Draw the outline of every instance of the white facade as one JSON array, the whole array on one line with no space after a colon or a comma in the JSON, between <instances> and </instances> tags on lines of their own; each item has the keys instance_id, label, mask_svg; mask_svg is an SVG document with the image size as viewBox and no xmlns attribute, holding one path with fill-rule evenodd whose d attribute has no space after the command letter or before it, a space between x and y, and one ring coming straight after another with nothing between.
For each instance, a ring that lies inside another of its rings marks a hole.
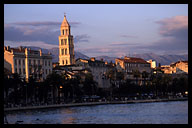
<instances>
[{"instance_id":1,"label":"white facade","mask_svg":"<svg viewBox=\"0 0 192 128\"><path fill-rule=\"evenodd\" d=\"M21 47L17 49L15 48L11 48L8 46L9 47L4 47L4 62L6 62L6 65L10 65L8 66L12 68L7 68L13 73L18 73L22 78L26 78L27 81L31 75L33 78L37 78L38 81L42 81L46 78L48 74L52 73L52 56L49 54L43 54L41 50L37 51L24 48ZM5 67L6 69L6 66Z\"/></svg>"}]
</instances>

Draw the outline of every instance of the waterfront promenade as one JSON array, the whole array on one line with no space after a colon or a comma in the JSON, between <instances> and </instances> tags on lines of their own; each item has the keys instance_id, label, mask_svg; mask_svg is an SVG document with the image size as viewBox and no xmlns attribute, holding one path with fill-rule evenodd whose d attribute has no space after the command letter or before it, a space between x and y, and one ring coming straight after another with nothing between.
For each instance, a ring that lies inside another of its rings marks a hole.
<instances>
[{"instance_id":1,"label":"waterfront promenade","mask_svg":"<svg viewBox=\"0 0 192 128\"><path fill-rule=\"evenodd\" d=\"M174 98L158 99L151 99L139 100L135 100L119 101L107 101L103 102L105 101L99 102L92 102L76 103L60 104L46 105L34 106L20 107L8 108L4 108L4 112L12 111L29 110L39 109L52 108L66 107L70 107L87 106L98 105L115 104L122 104L139 103L144 103L159 102L176 101L181 101L188 100L188 98L186 97L183 97L179 98Z\"/></svg>"}]
</instances>

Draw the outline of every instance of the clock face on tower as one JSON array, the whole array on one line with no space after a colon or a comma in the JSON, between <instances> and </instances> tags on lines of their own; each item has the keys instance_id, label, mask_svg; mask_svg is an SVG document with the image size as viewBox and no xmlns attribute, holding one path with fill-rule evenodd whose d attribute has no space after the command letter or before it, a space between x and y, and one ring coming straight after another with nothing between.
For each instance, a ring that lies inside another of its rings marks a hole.
<instances>
[{"instance_id":1,"label":"clock face on tower","mask_svg":"<svg viewBox=\"0 0 192 128\"><path fill-rule=\"evenodd\" d=\"M64 18L60 28L61 34L60 32L59 41L59 65L70 65L75 64L74 51L73 36L71 34L70 30L70 26L66 18L66 16L64 16Z\"/></svg>"}]
</instances>

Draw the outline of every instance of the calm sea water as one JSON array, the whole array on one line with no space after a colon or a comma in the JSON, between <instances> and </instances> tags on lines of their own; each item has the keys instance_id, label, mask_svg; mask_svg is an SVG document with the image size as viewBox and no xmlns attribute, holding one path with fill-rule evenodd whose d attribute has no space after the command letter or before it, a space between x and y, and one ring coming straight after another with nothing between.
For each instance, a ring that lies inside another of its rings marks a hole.
<instances>
[{"instance_id":1,"label":"calm sea water","mask_svg":"<svg viewBox=\"0 0 192 128\"><path fill-rule=\"evenodd\" d=\"M188 101L173 101L171 102L161 102L147 103L125 104L114 104L104 105L90 106L74 107L64 108L50 109L34 110L17 112L7 113L7 119L9 123L14 123L17 121L23 121L24 124L188 124Z\"/></svg>"}]
</instances>

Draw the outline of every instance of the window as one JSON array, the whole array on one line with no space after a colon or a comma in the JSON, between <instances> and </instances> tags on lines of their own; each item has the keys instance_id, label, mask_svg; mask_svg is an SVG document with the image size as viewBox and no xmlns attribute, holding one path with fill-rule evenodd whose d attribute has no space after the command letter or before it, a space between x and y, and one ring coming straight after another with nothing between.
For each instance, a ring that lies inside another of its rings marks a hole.
<instances>
[{"instance_id":1,"label":"window","mask_svg":"<svg viewBox=\"0 0 192 128\"><path fill-rule=\"evenodd\" d=\"M61 52L62 55L64 55L64 49L62 49Z\"/></svg>"},{"instance_id":2,"label":"window","mask_svg":"<svg viewBox=\"0 0 192 128\"><path fill-rule=\"evenodd\" d=\"M68 34L68 30L66 30L66 34Z\"/></svg>"},{"instance_id":3,"label":"window","mask_svg":"<svg viewBox=\"0 0 192 128\"><path fill-rule=\"evenodd\" d=\"M66 59L66 64L68 64L68 61Z\"/></svg>"},{"instance_id":4,"label":"window","mask_svg":"<svg viewBox=\"0 0 192 128\"><path fill-rule=\"evenodd\" d=\"M15 68L15 73L17 73L17 68Z\"/></svg>"},{"instance_id":5,"label":"window","mask_svg":"<svg viewBox=\"0 0 192 128\"><path fill-rule=\"evenodd\" d=\"M46 73L44 74L47 74L47 70L46 68Z\"/></svg>"},{"instance_id":6,"label":"window","mask_svg":"<svg viewBox=\"0 0 192 128\"><path fill-rule=\"evenodd\" d=\"M67 49L65 49L65 55L67 55Z\"/></svg>"},{"instance_id":7,"label":"window","mask_svg":"<svg viewBox=\"0 0 192 128\"><path fill-rule=\"evenodd\" d=\"M21 62L19 58L19 65L21 65Z\"/></svg>"},{"instance_id":8,"label":"window","mask_svg":"<svg viewBox=\"0 0 192 128\"><path fill-rule=\"evenodd\" d=\"M64 39L65 46L67 43L67 39Z\"/></svg>"},{"instance_id":9,"label":"window","mask_svg":"<svg viewBox=\"0 0 192 128\"><path fill-rule=\"evenodd\" d=\"M63 63L64 66L64 60L62 61Z\"/></svg>"},{"instance_id":10,"label":"window","mask_svg":"<svg viewBox=\"0 0 192 128\"><path fill-rule=\"evenodd\" d=\"M63 36L64 34L64 28L63 30Z\"/></svg>"},{"instance_id":11,"label":"window","mask_svg":"<svg viewBox=\"0 0 192 128\"><path fill-rule=\"evenodd\" d=\"M33 65L35 65L36 61L34 59L33 61Z\"/></svg>"},{"instance_id":12,"label":"window","mask_svg":"<svg viewBox=\"0 0 192 128\"><path fill-rule=\"evenodd\" d=\"M15 65L17 65L17 60L15 58Z\"/></svg>"},{"instance_id":13,"label":"window","mask_svg":"<svg viewBox=\"0 0 192 128\"><path fill-rule=\"evenodd\" d=\"M21 68L19 68L19 74L21 74Z\"/></svg>"},{"instance_id":14,"label":"window","mask_svg":"<svg viewBox=\"0 0 192 128\"><path fill-rule=\"evenodd\" d=\"M23 68L23 74L25 74L25 68Z\"/></svg>"},{"instance_id":15,"label":"window","mask_svg":"<svg viewBox=\"0 0 192 128\"><path fill-rule=\"evenodd\" d=\"M49 62L49 67L50 65L50 60Z\"/></svg>"},{"instance_id":16,"label":"window","mask_svg":"<svg viewBox=\"0 0 192 128\"><path fill-rule=\"evenodd\" d=\"M45 59L45 66L47 66L47 61Z\"/></svg>"},{"instance_id":17,"label":"window","mask_svg":"<svg viewBox=\"0 0 192 128\"><path fill-rule=\"evenodd\" d=\"M63 39L61 39L61 45L63 45Z\"/></svg>"}]
</instances>

